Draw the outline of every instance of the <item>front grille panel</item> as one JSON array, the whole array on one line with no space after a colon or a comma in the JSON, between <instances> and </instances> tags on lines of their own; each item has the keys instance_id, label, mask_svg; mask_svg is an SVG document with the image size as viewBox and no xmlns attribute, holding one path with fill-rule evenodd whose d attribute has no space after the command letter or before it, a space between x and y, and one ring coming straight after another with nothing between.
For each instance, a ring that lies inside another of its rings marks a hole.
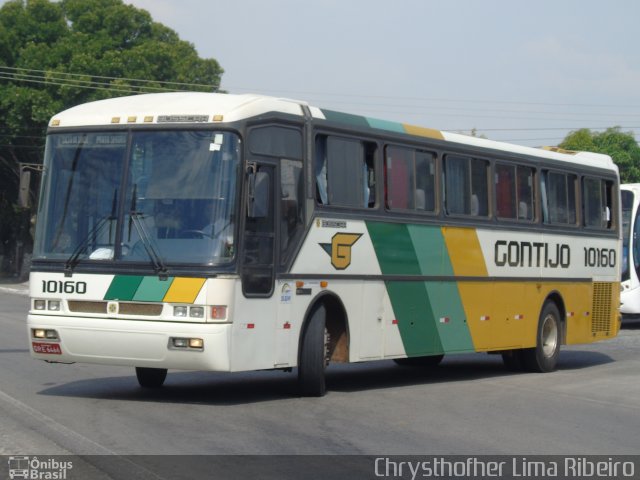
<instances>
[{"instance_id":1,"label":"front grille panel","mask_svg":"<svg viewBox=\"0 0 640 480\"><path fill-rule=\"evenodd\" d=\"M70 312L79 313L102 314L107 314L107 302L99 301L88 301L68 300L68 308Z\"/></svg>"},{"instance_id":2,"label":"front grille panel","mask_svg":"<svg viewBox=\"0 0 640 480\"><path fill-rule=\"evenodd\" d=\"M118 314L122 315L143 316L148 316L157 317L162 314L163 304L140 303L130 302L132 303L123 302L118 303ZM108 314L108 302L102 301L86 301L70 300L67 302L69 311L75 313L100 314Z\"/></svg>"},{"instance_id":3,"label":"front grille panel","mask_svg":"<svg viewBox=\"0 0 640 480\"><path fill-rule=\"evenodd\" d=\"M160 316L162 312L163 308L163 304L137 303L119 303L119 313L122 315L152 316Z\"/></svg>"}]
</instances>

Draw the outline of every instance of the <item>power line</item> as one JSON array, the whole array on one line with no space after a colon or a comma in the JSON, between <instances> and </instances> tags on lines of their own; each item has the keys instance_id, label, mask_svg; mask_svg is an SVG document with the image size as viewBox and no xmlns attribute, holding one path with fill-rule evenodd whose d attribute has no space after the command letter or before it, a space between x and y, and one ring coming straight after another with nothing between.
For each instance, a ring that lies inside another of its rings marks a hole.
<instances>
[{"instance_id":1,"label":"power line","mask_svg":"<svg viewBox=\"0 0 640 480\"><path fill-rule=\"evenodd\" d=\"M219 85L178 82L159 80L155 80L136 78L121 77L103 76L99 75L65 72L61 72L53 70L44 70L30 69L18 67L0 66L0 70L4 69L16 72L21 71L32 72L44 74L63 75L74 77L86 77L111 80L122 80L140 83L158 83L168 85L195 87L203 87L215 89L219 89ZM73 79L61 78L55 78L59 80L71 80ZM106 85L110 85L108 82Z\"/></svg>"},{"instance_id":2,"label":"power line","mask_svg":"<svg viewBox=\"0 0 640 480\"><path fill-rule=\"evenodd\" d=\"M144 89L152 89L152 87L135 87L123 88L120 86L114 86L106 87L102 86L86 85L52 81L48 80L39 80L23 78L16 79L15 77L5 75L0 72L0 79L31 83L46 85L54 85L66 87L79 88L95 90L100 90L121 93L133 93L141 91Z\"/></svg>"},{"instance_id":3,"label":"power line","mask_svg":"<svg viewBox=\"0 0 640 480\"><path fill-rule=\"evenodd\" d=\"M609 126L607 127L561 127L527 128L483 128L473 127L478 131L540 131L563 130L578 130L582 129L597 130L605 130L613 127ZM640 129L640 126L617 126L617 128L624 129Z\"/></svg>"},{"instance_id":4,"label":"power line","mask_svg":"<svg viewBox=\"0 0 640 480\"><path fill-rule=\"evenodd\" d=\"M584 107L601 108L640 108L640 105L614 104L565 103L516 101L477 99L464 99L429 97L388 96L380 95L367 95L347 93L311 92L285 90L261 89L228 86L224 85L225 90L241 90L253 92L266 92L283 93L286 95L302 95L328 97L369 98L380 99L416 101L427 101L457 103L501 104L508 105L526 105L549 106Z\"/></svg>"},{"instance_id":5,"label":"power line","mask_svg":"<svg viewBox=\"0 0 640 480\"><path fill-rule=\"evenodd\" d=\"M127 94L136 93L147 90L164 91L177 91L172 89L148 85L139 86L114 85L110 83L85 79L90 78L117 80L123 80L144 83L156 83L168 85L191 86L215 88L211 85L159 81L143 79L113 77L85 74L80 74L0 66L0 79L45 85L53 85L72 88L81 88ZM590 127L586 126L576 127L484 128L475 125L473 129L479 132L534 131L571 131L586 128L593 130L604 130L611 127ZM528 117L506 117L502 115L480 115L431 112L440 116L470 117L481 118L499 118L505 120L551 121L566 120L571 119L551 119ZM491 103L506 104L537 105L559 105L535 102L513 102L497 101ZM393 97L383 96L349 95L350 97L369 98L404 99L410 99L413 97ZM467 111L514 112L514 110L488 109L467 109ZM436 109L464 111L463 107L448 107L440 106ZM387 108L386 113L401 113L405 115L424 115L423 113L409 112L392 112ZM640 129L638 126L622 126L618 128L630 130ZM433 100L459 102L463 100L431 99L422 98L421 100ZM390 108L411 108L407 105L389 105ZM459 131L468 131L472 128L442 129L444 130ZM481 100L467 100L472 103L490 103L489 101ZM48 75L48 77L41 75L33 75L19 72L34 72ZM562 104L566 106L585 106L588 104ZM529 112L535 114L555 114L552 112L538 112ZM22 135L13 138L41 138ZM635 117L640 115L623 114L627 117ZM598 105L592 104L588 106L602 107L607 105ZM65 78L60 75L70 76L80 78ZM431 107L425 106L418 106L426 109ZM600 115L609 115L602 112ZM5 137L11 135L0 135Z\"/></svg>"},{"instance_id":6,"label":"power line","mask_svg":"<svg viewBox=\"0 0 640 480\"><path fill-rule=\"evenodd\" d=\"M441 110L447 110L469 112L484 112L507 113L521 113L524 111L530 114L537 115L563 115L586 116L590 117L597 116L628 117L640 119L640 112L632 114L628 113L622 114L615 112L600 112L596 113L592 112L568 111L548 111L515 109L485 108L473 108L467 107L418 105L414 104L408 105L396 104L384 104L352 102L340 102L341 105L348 105L358 107L367 107L367 111L372 111L376 112L381 111L390 112L390 109L421 109L433 114ZM410 113L405 110L401 112L407 114L422 115L424 112L418 112ZM379 109L373 107L384 107L384 111Z\"/></svg>"}]
</instances>

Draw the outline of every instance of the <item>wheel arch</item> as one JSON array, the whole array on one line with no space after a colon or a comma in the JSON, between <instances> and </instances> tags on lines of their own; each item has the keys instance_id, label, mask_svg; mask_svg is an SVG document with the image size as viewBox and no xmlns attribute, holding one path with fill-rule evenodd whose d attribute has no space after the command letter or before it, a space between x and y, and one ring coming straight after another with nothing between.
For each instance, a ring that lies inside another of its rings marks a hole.
<instances>
[{"instance_id":1,"label":"wheel arch","mask_svg":"<svg viewBox=\"0 0 640 480\"><path fill-rule=\"evenodd\" d=\"M560 344L566 344L567 314L565 305L564 300L561 293L557 290L553 290L548 294L540 307L540 313L543 310L545 305L549 302L554 303L558 309L560 316L559 320L560 324Z\"/></svg>"},{"instance_id":2,"label":"wheel arch","mask_svg":"<svg viewBox=\"0 0 640 480\"><path fill-rule=\"evenodd\" d=\"M305 313L298 341L298 361L300 354L302 341L308 326L309 322L316 310L322 306L325 308L325 325L329 335L329 355L330 361L338 363L349 362L350 340L349 324L347 313L343 303L335 293L329 291L325 291L317 295L310 303Z\"/></svg>"}]
</instances>

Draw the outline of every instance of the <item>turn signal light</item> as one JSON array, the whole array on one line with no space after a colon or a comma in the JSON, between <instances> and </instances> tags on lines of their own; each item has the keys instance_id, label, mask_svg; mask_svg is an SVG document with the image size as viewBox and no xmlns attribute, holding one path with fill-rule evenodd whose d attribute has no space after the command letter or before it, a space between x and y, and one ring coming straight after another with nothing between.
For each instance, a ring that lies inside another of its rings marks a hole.
<instances>
[{"instance_id":1,"label":"turn signal light","mask_svg":"<svg viewBox=\"0 0 640 480\"><path fill-rule=\"evenodd\" d=\"M225 320L227 317L227 306L212 306L211 309L211 318L214 320Z\"/></svg>"}]
</instances>

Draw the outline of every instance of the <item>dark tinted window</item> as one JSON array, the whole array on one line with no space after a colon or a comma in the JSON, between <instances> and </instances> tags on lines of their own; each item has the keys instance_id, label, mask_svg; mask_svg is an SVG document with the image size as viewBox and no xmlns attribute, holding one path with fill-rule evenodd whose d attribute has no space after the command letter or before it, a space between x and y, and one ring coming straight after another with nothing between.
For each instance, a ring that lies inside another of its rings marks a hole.
<instances>
[{"instance_id":1,"label":"dark tinted window","mask_svg":"<svg viewBox=\"0 0 640 480\"><path fill-rule=\"evenodd\" d=\"M375 191L376 183L374 165L375 144L354 139L330 136L318 136L316 140L315 170L316 182L316 197L319 204L361 208L370 208L376 206Z\"/></svg>"},{"instance_id":2,"label":"dark tinted window","mask_svg":"<svg viewBox=\"0 0 640 480\"><path fill-rule=\"evenodd\" d=\"M488 200L488 161L456 155L446 155L444 162L445 186L445 201L446 213L450 215L462 215L481 216L485 217L489 215Z\"/></svg>"},{"instance_id":3,"label":"dark tinted window","mask_svg":"<svg viewBox=\"0 0 640 480\"><path fill-rule=\"evenodd\" d=\"M301 132L296 129L274 126L256 128L251 131L249 142L250 142L250 149L252 153L280 157L302 159L302 139Z\"/></svg>"},{"instance_id":4,"label":"dark tinted window","mask_svg":"<svg viewBox=\"0 0 640 480\"><path fill-rule=\"evenodd\" d=\"M386 184L386 208L393 210L404 210L435 211L435 154L395 146L386 148L385 164Z\"/></svg>"}]
</instances>

